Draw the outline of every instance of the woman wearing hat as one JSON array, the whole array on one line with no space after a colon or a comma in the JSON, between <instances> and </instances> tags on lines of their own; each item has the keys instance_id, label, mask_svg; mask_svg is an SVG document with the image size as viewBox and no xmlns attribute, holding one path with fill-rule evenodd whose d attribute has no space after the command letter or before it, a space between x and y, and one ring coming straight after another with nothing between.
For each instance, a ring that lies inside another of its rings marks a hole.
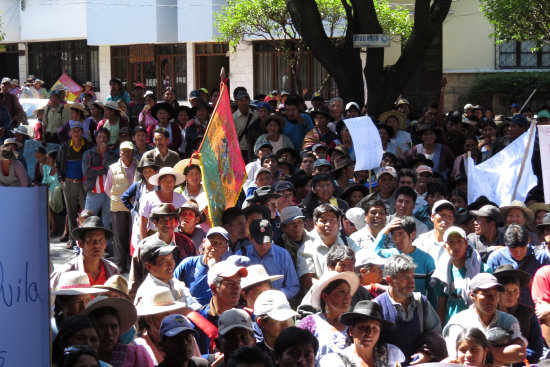
<instances>
[{"instance_id":1,"label":"woman wearing hat","mask_svg":"<svg viewBox=\"0 0 550 367\"><path fill-rule=\"evenodd\" d=\"M544 345L542 337L542 332L540 324L533 308L519 302L520 289L527 286L531 280L529 274L523 271L514 269L513 265L509 264L505 264L497 267L493 274L504 287L504 291L500 296L499 309L516 317L519 323L522 335L528 341L527 352L527 360L531 363L537 363L542 354Z\"/></svg>"},{"instance_id":2,"label":"woman wearing hat","mask_svg":"<svg viewBox=\"0 0 550 367\"><path fill-rule=\"evenodd\" d=\"M433 172L439 172L446 180L449 175L454 163L455 158L453 152L446 146L436 142L441 135L441 131L434 124L425 124L420 128L419 133L421 137L421 143L414 146L407 152L406 157L407 162L411 162L417 155L422 154L427 158L433 161Z\"/></svg>"},{"instance_id":3,"label":"woman wearing hat","mask_svg":"<svg viewBox=\"0 0 550 367\"><path fill-rule=\"evenodd\" d=\"M9 146L11 144L5 144L0 147L0 186L19 187L29 187L29 182L28 175L24 166L16 157L13 151Z\"/></svg>"},{"instance_id":4,"label":"woman wearing hat","mask_svg":"<svg viewBox=\"0 0 550 367\"><path fill-rule=\"evenodd\" d=\"M533 223L534 219L534 215L533 211L526 207L525 203L521 201L517 200L513 200L508 206L504 206L499 209L504 219L504 226L499 228L499 236L503 236L506 228L511 224L516 224L522 226L528 233L529 238L529 242L534 248L540 245L538 234L528 229L528 226Z\"/></svg>"},{"instance_id":5,"label":"woman wearing hat","mask_svg":"<svg viewBox=\"0 0 550 367\"><path fill-rule=\"evenodd\" d=\"M317 309L322 310L319 313L305 317L300 323L298 327L311 331L316 336L319 341L319 350L316 357L317 363L326 354L339 352L345 348L347 336L347 325L341 322L340 316L349 310L352 298L359 286L359 277L353 272L341 272L331 271L326 273L319 280L315 289L312 293L311 300L311 305Z\"/></svg>"},{"instance_id":6,"label":"woman wearing hat","mask_svg":"<svg viewBox=\"0 0 550 367\"><path fill-rule=\"evenodd\" d=\"M133 304L128 300L121 298L112 298L103 296L99 296L89 303L83 313L89 316L97 325L99 339L98 356L100 360L106 361L114 367L146 366L153 367L154 364L144 346L128 344L123 344L119 342L119 337L130 329L137 320L137 311Z\"/></svg>"},{"instance_id":7,"label":"woman wearing hat","mask_svg":"<svg viewBox=\"0 0 550 367\"><path fill-rule=\"evenodd\" d=\"M186 200L195 200L199 207L200 212L208 217L208 212L207 208L208 204L208 200L206 196L206 192L202 183L202 175L199 160L192 158L194 159L186 159L179 162L173 169L177 172L182 173L185 178L183 186L178 187L175 191L182 194ZM207 222L202 222L201 226L206 232L210 227Z\"/></svg>"},{"instance_id":8,"label":"woman wearing hat","mask_svg":"<svg viewBox=\"0 0 550 367\"><path fill-rule=\"evenodd\" d=\"M159 172L159 166L153 161L149 160L145 160L136 168L141 177L141 180L135 182L121 195L121 200L126 207L131 211L132 219L132 234L130 248L130 253L133 254L134 246L141 240L140 229L141 216L139 215L141 198L145 197L149 193L154 191L157 188L148 181L150 177Z\"/></svg>"},{"instance_id":9,"label":"woman wearing hat","mask_svg":"<svg viewBox=\"0 0 550 367\"><path fill-rule=\"evenodd\" d=\"M119 107L117 102L110 100L104 104L104 110L105 118L98 123L97 130L104 126L110 133L110 138L108 144L111 145L118 143L119 139L119 133L121 127L130 127L130 124L127 118L122 112Z\"/></svg>"},{"instance_id":10,"label":"woman wearing hat","mask_svg":"<svg viewBox=\"0 0 550 367\"><path fill-rule=\"evenodd\" d=\"M151 109L152 116L158 121L158 123L154 123L147 128L148 143L154 144L153 135L154 137L154 130L158 127L166 128L170 135L168 147L170 149L177 152L182 144L182 134L181 129L177 122L173 121L175 113L174 108L168 103L162 102L160 103L156 103Z\"/></svg>"},{"instance_id":11,"label":"woman wearing hat","mask_svg":"<svg viewBox=\"0 0 550 367\"><path fill-rule=\"evenodd\" d=\"M538 237L538 243L547 242L545 238L544 230L544 226L540 226L543 224L545 215L550 212L550 205L543 203L539 202L532 204L528 207L534 214L534 221L529 228L531 230L536 233L537 233Z\"/></svg>"},{"instance_id":12,"label":"woman wearing hat","mask_svg":"<svg viewBox=\"0 0 550 367\"><path fill-rule=\"evenodd\" d=\"M62 127L58 130L57 134L61 142L65 142L70 140L70 121L80 121L83 125L83 136L87 141L91 141L93 138L95 130L97 126L97 122L92 119L89 115L88 109L81 103L76 102L72 103L68 103L64 105L65 109L69 110L70 116L69 120L65 121Z\"/></svg>"},{"instance_id":13,"label":"woman wearing hat","mask_svg":"<svg viewBox=\"0 0 550 367\"><path fill-rule=\"evenodd\" d=\"M358 302L352 311L343 313L340 317L340 322L348 327L347 331L349 336L352 341L351 345L339 352L329 354L323 357L320 362L320 367L346 367L350 366L387 367L394 367L397 363L401 363L405 361L405 357L403 353L399 348L392 344L378 343L380 332L383 328L392 327L393 323L384 319L380 305L373 301L366 300Z\"/></svg>"},{"instance_id":14,"label":"woman wearing hat","mask_svg":"<svg viewBox=\"0 0 550 367\"><path fill-rule=\"evenodd\" d=\"M287 148L291 147L292 149L294 146L290 138L283 134L283 130L285 125L285 120L281 116L274 114L270 114L261 121L260 124L262 130L268 132L261 135L256 141L254 150L260 149L258 147L268 142L273 147L272 152L276 154L279 149Z\"/></svg>"},{"instance_id":15,"label":"woman wearing hat","mask_svg":"<svg viewBox=\"0 0 550 367\"><path fill-rule=\"evenodd\" d=\"M148 236L148 231L153 231L157 229L149 218L150 214L160 205L163 203L167 203L172 204L175 208L179 208L186 200L181 194L174 192L174 188L185 181L185 177L170 167L164 167L159 170L159 172L148 179L148 183L158 188L157 190L148 193L140 198L139 211L139 215L141 216L140 227L140 232L141 240Z\"/></svg>"},{"instance_id":16,"label":"woman wearing hat","mask_svg":"<svg viewBox=\"0 0 550 367\"><path fill-rule=\"evenodd\" d=\"M400 158L404 158L406 153L408 152L411 147L412 140L409 132L405 131L407 124L407 118L404 114L397 111L386 111L379 116L379 121L383 124L385 124L391 127L395 133L392 139L393 142L396 146L396 155Z\"/></svg>"},{"instance_id":17,"label":"woman wearing hat","mask_svg":"<svg viewBox=\"0 0 550 367\"><path fill-rule=\"evenodd\" d=\"M154 124L159 122L151 115L151 110L157 102L156 95L151 91L146 92L144 97L145 105L143 109L139 115L138 122L140 126L147 128Z\"/></svg>"},{"instance_id":18,"label":"woman wearing hat","mask_svg":"<svg viewBox=\"0 0 550 367\"><path fill-rule=\"evenodd\" d=\"M342 193L340 199L344 200L349 206L349 208L353 208L357 206L357 205L364 197L368 195L368 189L365 185L361 184L352 184L347 187Z\"/></svg>"}]
</instances>

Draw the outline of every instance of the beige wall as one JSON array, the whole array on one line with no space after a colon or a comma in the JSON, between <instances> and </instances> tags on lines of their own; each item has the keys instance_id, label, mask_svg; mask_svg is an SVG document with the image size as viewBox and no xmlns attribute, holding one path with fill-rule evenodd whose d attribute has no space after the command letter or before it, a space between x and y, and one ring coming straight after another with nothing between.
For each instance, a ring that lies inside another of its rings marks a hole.
<instances>
[{"instance_id":1,"label":"beige wall","mask_svg":"<svg viewBox=\"0 0 550 367\"><path fill-rule=\"evenodd\" d=\"M443 72L451 72L455 70L468 70L472 71L484 69L494 69L495 65L495 48L494 39L489 36L492 32L492 28L490 24L480 11L478 0L462 0L458 1L453 1L450 12L444 22L443 29Z\"/></svg>"}]
</instances>

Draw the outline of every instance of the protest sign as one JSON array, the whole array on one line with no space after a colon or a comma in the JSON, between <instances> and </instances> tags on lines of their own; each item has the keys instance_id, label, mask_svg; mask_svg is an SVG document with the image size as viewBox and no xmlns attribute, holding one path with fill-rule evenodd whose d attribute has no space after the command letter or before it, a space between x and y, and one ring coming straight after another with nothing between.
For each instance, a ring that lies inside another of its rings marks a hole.
<instances>
[{"instance_id":1,"label":"protest sign","mask_svg":"<svg viewBox=\"0 0 550 367\"><path fill-rule=\"evenodd\" d=\"M538 125L539 142L540 152L542 171L542 175L545 203L550 203L550 125Z\"/></svg>"},{"instance_id":2,"label":"protest sign","mask_svg":"<svg viewBox=\"0 0 550 367\"><path fill-rule=\"evenodd\" d=\"M481 164L475 165L472 157L468 158L468 203L472 203L478 197L484 195L499 206L509 205L512 200L516 200L525 201L529 190L537 184L537 177L534 175L531 160L533 152L534 142L534 125L531 128L495 155Z\"/></svg>"},{"instance_id":3,"label":"protest sign","mask_svg":"<svg viewBox=\"0 0 550 367\"><path fill-rule=\"evenodd\" d=\"M382 159L383 151L382 144L378 130L369 116L362 116L345 120L344 121L353 141L353 146L356 158L355 171L368 170L379 167Z\"/></svg>"},{"instance_id":4,"label":"protest sign","mask_svg":"<svg viewBox=\"0 0 550 367\"><path fill-rule=\"evenodd\" d=\"M46 187L30 188L22 188L0 187L0 201L3 207L2 224L2 244L0 248L0 323L3 331L0 337L0 366L49 366L50 356L50 326L48 270L48 236L47 191Z\"/></svg>"}]
</instances>

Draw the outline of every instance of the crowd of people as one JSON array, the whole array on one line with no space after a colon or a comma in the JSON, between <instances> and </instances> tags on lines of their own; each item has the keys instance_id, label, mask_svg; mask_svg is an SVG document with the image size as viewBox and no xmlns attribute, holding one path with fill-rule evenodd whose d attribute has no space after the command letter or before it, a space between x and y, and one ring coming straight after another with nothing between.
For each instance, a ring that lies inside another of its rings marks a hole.
<instances>
[{"instance_id":1,"label":"crowd of people","mask_svg":"<svg viewBox=\"0 0 550 367\"><path fill-rule=\"evenodd\" d=\"M20 112L18 83L4 77L0 97L1 115L0 186L48 186L51 235L55 237L58 218L67 218L62 239L75 254L67 263L51 269L53 360L56 366L271 366L391 367L439 361L481 367L535 364L546 358L550 343L550 257L546 245L550 240L550 206L544 203L538 146L532 160L540 183L522 200L501 207L484 196L467 203L467 157L472 157L477 164L491 158L527 130L532 122L549 124L550 108L544 108L536 114L512 104L508 116L494 115L492 109L471 105L443 115L438 105L428 105L417 114L406 99L398 99L393 109L372 117L381 136L358 139L380 139L384 152L380 166L371 171L355 171L354 140L343 121L368 113L357 103L336 97L327 102L319 93L313 94L309 109L300 95L276 91L251 98L244 87L235 88L232 101L233 119L248 178L235 205L224 210L219 227L212 224L200 161L195 157L220 91L193 90L188 97L190 106L180 105L173 89L167 88L161 101L140 82L128 94L119 78L112 78L110 95L104 103L97 100L89 82L77 102L66 102L63 87L52 90L44 107L37 110L37 125L29 127ZM34 177L30 178L23 155L26 139L44 143L36 149ZM39 80L28 78L29 88L41 90Z\"/></svg>"}]
</instances>

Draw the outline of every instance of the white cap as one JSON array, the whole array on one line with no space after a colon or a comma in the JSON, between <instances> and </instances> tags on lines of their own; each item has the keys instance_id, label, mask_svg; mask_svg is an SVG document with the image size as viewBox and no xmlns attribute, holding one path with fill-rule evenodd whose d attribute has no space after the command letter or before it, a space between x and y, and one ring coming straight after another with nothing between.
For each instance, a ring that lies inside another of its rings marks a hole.
<instances>
[{"instance_id":1,"label":"white cap","mask_svg":"<svg viewBox=\"0 0 550 367\"><path fill-rule=\"evenodd\" d=\"M246 268L237 266L230 262L226 261L222 261L217 263L209 269L207 276L207 280L209 285L214 284L217 278L227 278L232 277L238 274L242 277L247 276L248 272Z\"/></svg>"},{"instance_id":2,"label":"white cap","mask_svg":"<svg viewBox=\"0 0 550 367\"><path fill-rule=\"evenodd\" d=\"M467 237L465 231L461 228L456 226L452 226L446 230L443 236L443 241L446 242L447 242L448 238L453 234L459 234L462 238L466 239Z\"/></svg>"},{"instance_id":3,"label":"white cap","mask_svg":"<svg viewBox=\"0 0 550 367\"><path fill-rule=\"evenodd\" d=\"M356 255L355 267L361 267L368 264L372 264L377 265L384 266L386 262L386 259L381 257L377 255L370 249L362 249L357 252Z\"/></svg>"},{"instance_id":4,"label":"white cap","mask_svg":"<svg viewBox=\"0 0 550 367\"><path fill-rule=\"evenodd\" d=\"M125 141L121 143L119 149L121 150L125 149L132 150L134 149L134 147L132 143L128 141Z\"/></svg>"},{"instance_id":5,"label":"white cap","mask_svg":"<svg viewBox=\"0 0 550 367\"><path fill-rule=\"evenodd\" d=\"M279 290L266 290L257 297L254 306L254 314L258 316L262 316L266 315L271 318L277 321L284 321L296 316L298 316L298 313L291 309L290 305L284 293Z\"/></svg>"},{"instance_id":6,"label":"white cap","mask_svg":"<svg viewBox=\"0 0 550 367\"><path fill-rule=\"evenodd\" d=\"M249 314L245 310L233 308L224 312L219 316L218 323L218 332L220 336L235 328L243 328L250 331L254 332L251 319Z\"/></svg>"},{"instance_id":7,"label":"white cap","mask_svg":"<svg viewBox=\"0 0 550 367\"><path fill-rule=\"evenodd\" d=\"M351 107L355 107L358 111L361 111L361 109L357 103L355 102L350 102L346 105L345 110L346 111L348 111Z\"/></svg>"},{"instance_id":8,"label":"white cap","mask_svg":"<svg viewBox=\"0 0 550 367\"><path fill-rule=\"evenodd\" d=\"M358 207L354 207L349 209L348 209L345 214L346 218L352 222L357 229L358 231L366 226L365 217L365 213L363 209Z\"/></svg>"},{"instance_id":9,"label":"white cap","mask_svg":"<svg viewBox=\"0 0 550 367\"><path fill-rule=\"evenodd\" d=\"M435 215L437 211L441 209L442 208L446 207L450 209L454 212L455 211L455 207L450 201L446 200L440 200L436 202L435 202L432 208L432 215Z\"/></svg>"}]
</instances>

